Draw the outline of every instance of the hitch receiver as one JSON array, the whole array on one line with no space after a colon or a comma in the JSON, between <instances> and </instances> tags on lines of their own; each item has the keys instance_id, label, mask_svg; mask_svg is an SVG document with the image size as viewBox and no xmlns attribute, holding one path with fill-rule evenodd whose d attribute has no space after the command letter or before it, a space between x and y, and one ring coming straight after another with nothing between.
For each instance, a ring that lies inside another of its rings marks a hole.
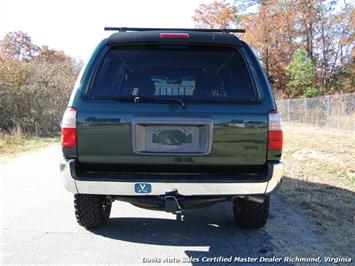
<instances>
[{"instance_id":1,"label":"hitch receiver","mask_svg":"<svg viewBox=\"0 0 355 266\"><path fill-rule=\"evenodd\" d=\"M168 192L166 193L164 197L165 205L165 211L168 212L176 214L182 212L182 208L179 203L177 196L178 196L178 193L176 189L172 190L174 191Z\"/></svg>"}]
</instances>

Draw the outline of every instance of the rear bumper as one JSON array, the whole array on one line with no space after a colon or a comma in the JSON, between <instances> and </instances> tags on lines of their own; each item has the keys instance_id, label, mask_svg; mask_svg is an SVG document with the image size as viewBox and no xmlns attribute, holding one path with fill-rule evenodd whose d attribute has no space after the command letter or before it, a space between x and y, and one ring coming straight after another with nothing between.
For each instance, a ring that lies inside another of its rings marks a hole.
<instances>
[{"instance_id":1,"label":"rear bumper","mask_svg":"<svg viewBox=\"0 0 355 266\"><path fill-rule=\"evenodd\" d=\"M91 194L125 196L155 196L164 195L170 191L177 190L180 195L189 196L200 196L235 195L255 195L268 194L277 189L281 182L284 166L281 162L273 164L272 176L269 181L259 182L224 182L222 183L217 181L199 182L162 182L156 181L148 182L139 180L134 182L123 181L93 180L77 179L75 173L75 160L71 159L70 160L62 159L60 163L60 169L62 182L65 188L72 193ZM151 189L149 193L138 193L135 191L135 187L141 184L143 185L149 183Z\"/></svg>"}]
</instances>

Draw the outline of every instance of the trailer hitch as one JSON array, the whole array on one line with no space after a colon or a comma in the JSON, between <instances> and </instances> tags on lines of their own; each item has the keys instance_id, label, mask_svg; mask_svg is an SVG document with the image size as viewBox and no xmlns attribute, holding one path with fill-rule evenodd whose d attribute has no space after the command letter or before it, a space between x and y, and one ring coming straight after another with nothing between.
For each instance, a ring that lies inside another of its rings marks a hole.
<instances>
[{"instance_id":1,"label":"trailer hitch","mask_svg":"<svg viewBox=\"0 0 355 266\"><path fill-rule=\"evenodd\" d=\"M171 191L166 193L164 197L163 196L165 203L165 211L168 212L176 214L178 214L182 212L182 208L179 202L178 197L178 191L175 189Z\"/></svg>"}]
</instances>

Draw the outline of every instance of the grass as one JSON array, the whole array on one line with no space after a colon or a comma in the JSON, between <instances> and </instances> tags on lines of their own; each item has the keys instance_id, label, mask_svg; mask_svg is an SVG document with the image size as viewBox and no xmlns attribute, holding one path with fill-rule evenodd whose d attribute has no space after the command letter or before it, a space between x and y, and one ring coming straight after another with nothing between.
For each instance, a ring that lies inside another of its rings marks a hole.
<instances>
[{"instance_id":1,"label":"grass","mask_svg":"<svg viewBox=\"0 0 355 266\"><path fill-rule=\"evenodd\" d=\"M279 192L284 199L299 207L309 214L317 230L324 233L330 233L339 250L346 252L353 246L352 242L355 237L354 225L355 221L355 138L354 132L286 125L284 128L284 143L285 143L282 161L286 164L284 181Z\"/></svg>"},{"instance_id":2,"label":"grass","mask_svg":"<svg viewBox=\"0 0 355 266\"><path fill-rule=\"evenodd\" d=\"M17 155L24 152L33 151L46 146L50 144L59 142L59 134L52 134L46 137L42 137L31 135L27 135L22 132L19 128L12 130L11 134L0 133L0 159L3 159L16 156Z\"/></svg>"},{"instance_id":3,"label":"grass","mask_svg":"<svg viewBox=\"0 0 355 266\"><path fill-rule=\"evenodd\" d=\"M335 130L310 128L299 126L284 126L284 141L285 145L283 153L283 160L288 166L285 174L301 180L326 184L332 186L355 191L355 165L354 161L355 155L355 136L354 132Z\"/></svg>"}]
</instances>

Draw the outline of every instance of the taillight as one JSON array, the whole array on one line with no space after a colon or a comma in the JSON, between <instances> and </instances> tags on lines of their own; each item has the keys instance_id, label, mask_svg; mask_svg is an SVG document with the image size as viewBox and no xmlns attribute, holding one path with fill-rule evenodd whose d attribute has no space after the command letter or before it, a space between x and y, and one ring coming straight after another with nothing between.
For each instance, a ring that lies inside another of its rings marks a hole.
<instances>
[{"instance_id":1,"label":"taillight","mask_svg":"<svg viewBox=\"0 0 355 266\"><path fill-rule=\"evenodd\" d=\"M269 115L268 120L269 118L268 127L268 149L271 150L281 150L283 145L283 133L281 127L281 121L280 114L275 110L271 110L273 111L270 111L268 115Z\"/></svg>"},{"instance_id":2,"label":"taillight","mask_svg":"<svg viewBox=\"0 0 355 266\"><path fill-rule=\"evenodd\" d=\"M184 39L189 38L189 34L187 33L160 33L160 38L171 38L182 39L180 38Z\"/></svg>"},{"instance_id":3,"label":"taillight","mask_svg":"<svg viewBox=\"0 0 355 266\"><path fill-rule=\"evenodd\" d=\"M62 147L76 147L76 116L77 112L75 108L71 107L67 108L63 116L63 118L61 124L61 143Z\"/></svg>"}]
</instances>

